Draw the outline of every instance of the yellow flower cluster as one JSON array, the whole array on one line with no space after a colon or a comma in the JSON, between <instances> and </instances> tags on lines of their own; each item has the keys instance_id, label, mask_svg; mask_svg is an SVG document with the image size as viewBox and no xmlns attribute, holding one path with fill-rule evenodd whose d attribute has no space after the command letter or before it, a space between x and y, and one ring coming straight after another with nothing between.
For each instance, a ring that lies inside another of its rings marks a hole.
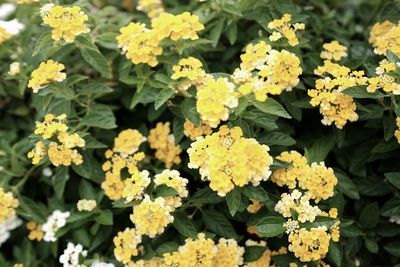
<instances>
[{"instance_id":1,"label":"yellow flower cluster","mask_svg":"<svg viewBox=\"0 0 400 267\"><path fill-rule=\"evenodd\" d=\"M50 26L52 29L52 39L58 41L64 39L68 43L74 42L75 38L79 35L83 33L87 33L91 30L84 24L88 20L88 16L82 11L80 7L76 6L69 7L57 6L50 6L46 8L46 12L42 12L42 18L44 24Z\"/></svg>"},{"instance_id":2,"label":"yellow flower cluster","mask_svg":"<svg viewBox=\"0 0 400 267\"><path fill-rule=\"evenodd\" d=\"M203 65L201 61L193 57L189 57L187 58L182 58L178 63L178 64L173 66L172 69L174 73L171 77L173 80L177 80L183 78L188 79L193 85L198 84L201 79L206 75L205 71L203 69Z\"/></svg>"},{"instance_id":3,"label":"yellow flower cluster","mask_svg":"<svg viewBox=\"0 0 400 267\"><path fill-rule=\"evenodd\" d=\"M205 233L199 233L196 240L189 238L185 240L185 244L179 247L178 251L171 253L164 254L164 260L165 266L195 267L233 267L240 266L243 262L244 248L239 246L235 240L220 238L218 244L215 244L213 240L205 237Z\"/></svg>"},{"instance_id":4,"label":"yellow flower cluster","mask_svg":"<svg viewBox=\"0 0 400 267\"><path fill-rule=\"evenodd\" d=\"M149 18L154 18L159 16L160 14L164 12L164 9L163 4L161 0L139 0L136 9L143 12L147 14Z\"/></svg>"},{"instance_id":5,"label":"yellow flower cluster","mask_svg":"<svg viewBox=\"0 0 400 267\"><path fill-rule=\"evenodd\" d=\"M91 211L96 208L97 204L95 200L82 199L78 201L77 206L78 211Z\"/></svg>"},{"instance_id":6,"label":"yellow flower cluster","mask_svg":"<svg viewBox=\"0 0 400 267\"><path fill-rule=\"evenodd\" d=\"M156 198L155 200L151 200L149 196L146 194L142 202L133 208L133 214L130 215L130 219L135 225L137 233L141 235L147 235L152 238L159 234L163 233L165 228L168 224L173 222L174 218L170 213L173 209L167 205L164 198L160 197Z\"/></svg>"},{"instance_id":7,"label":"yellow flower cluster","mask_svg":"<svg viewBox=\"0 0 400 267\"><path fill-rule=\"evenodd\" d=\"M7 31L7 30L2 27L0 27L0 44L1 44L7 40L13 35L11 34Z\"/></svg>"},{"instance_id":8,"label":"yellow flower cluster","mask_svg":"<svg viewBox=\"0 0 400 267\"><path fill-rule=\"evenodd\" d=\"M380 65L376 68L376 72L377 76L368 78L368 82L367 91L372 93L380 89L388 93L392 93L396 95L400 95L400 84L396 82L396 79L390 75L390 73L396 70L396 64L388 61L387 59L383 59L379 64Z\"/></svg>"},{"instance_id":9,"label":"yellow flower cluster","mask_svg":"<svg viewBox=\"0 0 400 267\"><path fill-rule=\"evenodd\" d=\"M159 174L155 175L154 183L156 188L161 185L164 185L168 187L172 188L177 192L177 196L168 196L164 197L166 204L170 206L174 209L182 205L181 199L188 196L188 191L186 187L189 181L185 178L181 177L179 171L166 169Z\"/></svg>"},{"instance_id":10,"label":"yellow flower cluster","mask_svg":"<svg viewBox=\"0 0 400 267\"><path fill-rule=\"evenodd\" d=\"M158 121L155 128L151 129L148 138L148 142L151 148L156 150L155 157L159 160L164 162L166 168L170 168L174 164L180 164L181 160L179 156L181 152L181 147L175 144L175 140L174 135L170 133L170 122L163 123Z\"/></svg>"},{"instance_id":11,"label":"yellow flower cluster","mask_svg":"<svg viewBox=\"0 0 400 267\"><path fill-rule=\"evenodd\" d=\"M302 72L300 65L300 59L294 54L285 50L279 51L273 49L263 41L261 41L254 45L250 43L246 48L245 53L241 55L241 61L240 68L235 69L232 77L235 83L238 87L238 91L243 95L247 95L253 93L257 101L265 101L269 95L276 95L280 94L284 91L291 91L299 82L299 76Z\"/></svg>"},{"instance_id":12,"label":"yellow flower cluster","mask_svg":"<svg viewBox=\"0 0 400 267\"><path fill-rule=\"evenodd\" d=\"M121 131L118 136L114 140L114 145L112 150L108 150L104 153L107 160L102 167L105 174L105 179L101 185L106 194L111 200L119 200L123 195L124 188L128 187L132 188L139 179L142 184L142 174L138 172L137 164L144 159L145 156L143 152L138 152L140 144L147 139L141 135L139 131L131 129L126 129L128 130ZM124 181L122 179L128 177L121 177L122 173L126 168L130 176L130 177ZM127 193L125 197L129 197Z\"/></svg>"},{"instance_id":13,"label":"yellow flower cluster","mask_svg":"<svg viewBox=\"0 0 400 267\"><path fill-rule=\"evenodd\" d=\"M288 186L289 189L293 189L297 186L307 191L307 195L317 203L321 200L325 200L333 196L334 188L337 183L337 179L332 169L325 166L323 162L319 163L313 163L309 166L305 157L296 151L291 151L289 152L285 151L280 154L277 159L291 164L291 166L287 168L279 169L273 172L271 179L273 182L280 186Z\"/></svg>"},{"instance_id":14,"label":"yellow flower cluster","mask_svg":"<svg viewBox=\"0 0 400 267\"><path fill-rule=\"evenodd\" d=\"M192 141L196 140L196 138L201 136L208 135L212 134L212 128L203 122L202 121L200 126L197 126L190 121L188 120L186 120L183 125L184 131L185 136L189 137Z\"/></svg>"},{"instance_id":15,"label":"yellow flower cluster","mask_svg":"<svg viewBox=\"0 0 400 267\"><path fill-rule=\"evenodd\" d=\"M31 79L29 80L28 87L32 89L34 93L37 93L40 89L45 87L53 82L61 82L66 78L66 74L62 72L65 68L63 64L57 62L52 60L49 60L45 62L41 62L38 68L33 71L31 75Z\"/></svg>"},{"instance_id":16,"label":"yellow flower cluster","mask_svg":"<svg viewBox=\"0 0 400 267\"><path fill-rule=\"evenodd\" d=\"M196 108L200 115L201 120L213 128L217 127L220 122L228 120L229 114L229 108L233 108L237 107L238 103L238 94L235 90L234 84L230 82L225 78L220 78L216 79L210 78L205 81L204 85L197 87L197 95Z\"/></svg>"},{"instance_id":17,"label":"yellow flower cluster","mask_svg":"<svg viewBox=\"0 0 400 267\"><path fill-rule=\"evenodd\" d=\"M396 119L396 123L397 129L396 129L394 134L399 144L400 144L400 117L397 117Z\"/></svg>"},{"instance_id":18,"label":"yellow flower cluster","mask_svg":"<svg viewBox=\"0 0 400 267\"><path fill-rule=\"evenodd\" d=\"M320 55L321 59L324 59L334 61L338 61L345 57L347 57L347 48L339 43L339 42L335 40L331 42L323 44L323 50Z\"/></svg>"},{"instance_id":19,"label":"yellow flower cluster","mask_svg":"<svg viewBox=\"0 0 400 267\"><path fill-rule=\"evenodd\" d=\"M6 219L10 218L15 215L15 208L19 207L19 203L18 199L14 198L13 194L10 192L6 192L3 187L0 187L0 224L4 222Z\"/></svg>"},{"instance_id":20,"label":"yellow flower cluster","mask_svg":"<svg viewBox=\"0 0 400 267\"><path fill-rule=\"evenodd\" d=\"M146 25L138 23L132 23L120 29L120 35L117 36L118 45L130 60L135 64L144 63L153 67L158 64L157 57L162 54L163 50L160 44L164 39L169 38L174 41L185 40L189 39L193 40L198 39L197 32L204 29L204 25L199 22L199 17L186 12L178 15L169 14L164 12L153 18L151 24L151 29L147 28ZM144 11L144 5L142 5L143 9Z\"/></svg>"},{"instance_id":21,"label":"yellow flower cluster","mask_svg":"<svg viewBox=\"0 0 400 267\"><path fill-rule=\"evenodd\" d=\"M400 56L400 24L395 24L387 20L381 23L376 23L371 29L369 41L375 49L374 48L374 52L379 55L384 55L389 50L398 56Z\"/></svg>"},{"instance_id":22,"label":"yellow flower cluster","mask_svg":"<svg viewBox=\"0 0 400 267\"><path fill-rule=\"evenodd\" d=\"M247 210L250 213L256 213L265 205L261 202L253 199L250 199L250 200L252 203L248 205Z\"/></svg>"},{"instance_id":23,"label":"yellow flower cluster","mask_svg":"<svg viewBox=\"0 0 400 267\"><path fill-rule=\"evenodd\" d=\"M40 136L41 140L36 143L34 149L28 153L28 158L32 158L32 164L37 165L47 155L54 166L70 166L71 164L80 165L83 161L82 155L78 152L76 148L85 146L85 140L80 137L76 132L72 134L68 133L68 127L66 124L66 114L56 116L52 114L47 114L45 117L43 122L37 122L34 134Z\"/></svg>"},{"instance_id":24,"label":"yellow flower cluster","mask_svg":"<svg viewBox=\"0 0 400 267\"><path fill-rule=\"evenodd\" d=\"M150 183L149 172L146 170L140 171L142 172L137 171L133 172L131 176L123 181L124 187L122 191L122 197L125 198L126 202L129 202L133 200L138 200L143 198L144 191L146 188Z\"/></svg>"},{"instance_id":25,"label":"yellow flower cluster","mask_svg":"<svg viewBox=\"0 0 400 267\"><path fill-rule=\"evenodd\" d=\"M290 243L288 248L300 261L304 262L308 262L314 260L319 260L325 257L328 251L329 247L329 243L332 237L327 233L327 230L324 226L319 228L312 228L309 230L302 228L299 231L291 233L289 236L289 241Z\"/></svg>"},{"instance_id":26,"label":"yellow flower cluster","mask_svg":"<svg viewBox=\"0 0 400 267\"><path fill-rule=\"evenodd\" d=\"M272 163L272 157L268 154L269 147L258 143L255 139L249 139L244 137L240 127L235 127L230 129L226 126L221 126L218 132L212 134L204 138L200 137L194 142L188 150L189 158L189 168L198 168L203 179L209 180L211 189L218 192L219 196L224 196L236 186L241 187L251 183L256 187L262 180L267 180L271 173L269 168Z\"/></svg>"},{"instance_id":27,"label":"yellow flower cluster","mask_svg":"<svg viewBox=\"0 0 400 267\"><path fill-rule=\"evenodd\" d=\"M282 18L278 19L276 19L268 23L268 28L272 30L276 30L269 36L270 41L276 41L284 37L288 40L289 45L294 46L298 45L299 41L296 35L296 31L305 29L305 25L303 23L299 23L291 24L292 16L289 14L284 14Z\"/></svg>"},{"instance_id":28,"label":"yellow flower cluster","mask_svg":"<svg viewBox=\"0 0 400 267\"><path fill-rule=\"evenodd\" d=\"M358 118L356 111L356 105L353 101L353 97L342 94L342 91L348 88L359 85L366 85L369 79L364 76L364 71L352 71L347 67L334 63L326 59L323 66L320 66L313 72L317 75L321 77L315 81L315 89L309 89L307 94L311 97L310 104L313 106L320 106L320 112L323 116L322 123L325 125L330 125L335 122L336 127L341 129L349 121L356 121Z\"/></svg>"},{"instance_id":29,"label":"yellow flower cluster","mask_svg":"<svg viewBox=\"0 0 400 267\"><path fill-rule=\"evenodd\" d=\"M29 240L35 240L40 241L43 239L44 235L44 233L42 229L41 230L41 225L39 225L36 223L32 221L30 221L26 224L26 228L30 231L28 237Z\"/></svg>"},{"instance_id":30,"label":"yellow flower cluster","mask_svg":"<svg viewBox=\"0 0 400 267\"><path fill-rule=\"evenodd\" d=\"M141 243L141 235L137 233L138 232L134 229L130 228L127 228L123 231L118 232L117 236L114 237L113 242L115 247L114 250L114 254L116 259L121 262L125 264L127 264L132 261L131 260L132 257L139 255L138 245Z\"/></svg>"}]
</instances>

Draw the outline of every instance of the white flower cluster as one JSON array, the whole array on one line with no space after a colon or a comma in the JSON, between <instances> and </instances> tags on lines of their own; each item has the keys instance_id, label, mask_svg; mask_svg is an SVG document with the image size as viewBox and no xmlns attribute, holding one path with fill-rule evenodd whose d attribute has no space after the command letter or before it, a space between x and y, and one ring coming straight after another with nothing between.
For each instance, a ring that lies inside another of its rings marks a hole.
<instances>
[{"instance_id":1,"label":"white flower cluster","mask_svg":"<svg viewBox=\"0 0 400 267\"><path fill-rule=\"evenodd\" d=\"M92 263L90 267L115 267L115 265L111 263L109 263L97 261L93 263Z\"/></svg>"},{"instance_id":2,"label":"white flower cluster","mask_svg":"<svg viewBox=\"0 0 400 267\"><path fill-rule=\"evenodd\" d=\"M10 232L22 224L22 222L17 216L14 216L7 218L4 222L0 224L0 248L2 244L7 241L7 240L10 236Z\"/></svg>"},{"instance_id":3,"label":"white flower cluster","mask_svg":"<svg viewBox=\"0 0 400 267\"><path fill-rule=\"evenodd\" d=\"M80 265L79 260L80 256L86 257L87 255L87 251L82 248L84 247L80 244L74 245L74 244L70 242L67 245L67 247L64 251L62 255L60 256L59 261L63 266L64 267L85 267L85 265Z\"/></svg>"},{"instance_id":4,"label":"white flower cluster","mask_svg":"<svg viewBox=\"0 0 400 267\"><path fill-rule=\"evenodd\" d=\"M310 198L307 194L303 195L298 189L294 189L291 194L283 193L281 196L281 200L277 203L275 207L275 211L280 213L283 217L290 218L291 216L291 209L295 211L298 215L297 220L303 223L307 221L313 222L317 216L322 212L317 206L310 205Z\"/></svg>"},{"instance_id":5,"label":"white flower cluster","mask_svg":"<svg viewBox=\"0 0 400 267\"><path fill-rule=\"evenodd\" d=\"M394 215L396 216L391 216L389 220L389 221L393 223L400 224L400 216L398 215Z\"/></svg>"},{"instance_id":6,"label":"white flower cluster","mask_svg":"<svg viewBox=\"0 0 400 267\"><path fill-rule=\"evenodd\" d=\"M97 204L95 200L82 199L78 201L77 206L78 211L91 211L95 208Z\"/></svg>"},{"instance_id":7,"label":"white flower cluster","mask_svg":"<svg viewBox=\"0 0 400 267\"><path fill-rule=\"evenodd\" d=\"M58 239L55 236L56 232L62 227L66 224L66 219L70 216L70 212L62 212L59 210L55 210L47 219L46 224L45 222L42 226L42 230L44 233L44 241L49 242L54 242Z\"/></svg>"}]
</instances>

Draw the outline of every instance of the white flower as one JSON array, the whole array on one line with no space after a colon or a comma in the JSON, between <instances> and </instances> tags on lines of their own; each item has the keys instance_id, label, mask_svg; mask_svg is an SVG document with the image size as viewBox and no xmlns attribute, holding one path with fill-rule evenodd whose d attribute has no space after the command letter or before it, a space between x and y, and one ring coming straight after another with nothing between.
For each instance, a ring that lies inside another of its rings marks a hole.
<instances>
[{"instance_id":1,"label":"white flower","mask_svg":"<svg viewBox=\"0 0 400 267\"><path fill-rule=\"evenodd\" d=\"M40 14L43 19L45 17L49 14L51 10L54 6L54 5L55 4L49 3L45 5L40 9Z\"/></svg>"},{"instance_id":2,"label":"white flower","mask_svg":"<svg viewBox=\"0 0 400 267\"><path fill-rule=\"evenodd\" d=\"M0 19L4 19L6 18L15 11L16 7L14 4L9 3L5 3L5 4L0 5Z\"/></svg>"},{"instance_id":3,"label":"white flower","mask_svg":"<svg viewBox=\"0 0 400 267\"><path fill-rule=\"evenodd\" d=\"M20 72L20 66L21 66L20 62L14 62L10 64L10 67L8 73L11 76L15 76L19 74Z\"/></svg>"},{"instance_id":4,"label":"white flower","mask_svg":"<svg viewBox=\"0 0 400 267\"><path fill-rule=\"evenodd\" d=\"M63 266L64 267L82 267L86 266L84 265L79 264L79 258L81 254L84 257L88 256L87 255L87 251L83 250L83 246L80 244L74 245L74 244L70 242L67 244L67 248L63 251L65 252L60 256L59 261Z\"/></svg>"},{"instance_id":5,"label":"white flower","mask_svg":"<svg viewBox=\"0 0 400 267\"><path fill-rule=\"evenodd\" d=\"M22 222L17 216L14 216L7 218L4 222L0 224L0 248L2 244L7 241L7 240L10 236L10 232L22 224Z\"/></svg>"},{"instance_id":6,"label":"white flower","mask_svg":"<svg viewBox=\"0 0 400 267\"><path fill-rule=\"evenodd\" d=\"M90 267L115 267L115 265L111 263L109 263L97 261L93 263L92 263Z\"/></svg>"},{"instance_id":7,"label":"white flower","mask_svg":"<svg viewBox=\"0 0 400 267\"><path fill-rule=\"evenodd\" d=\"M70 216L70 212L62 212L59 210L55 210L47 219L46 224L45 222L42 226L42 230L44 231L44 241L49 242L54 242L58 239L55 236L57 230L64 226L66 223L67 218Z\"/></svg>"},{"instance_id":8,"label":"white flower","mask_svg":"<svg viewBox=\"0 0 400 267\"><path fill-rule=\"evenodd\" d=\"M95 200L92 200L82 199L78 201L77 206L78 211L91 211L95 208L97 204Z\"/></svg>"},{"instance_id":9,"label":"white flower","mask_svg":"<svg viewBox=\"0 0 400 267\"><path fill-rule=\"evenodd\" d=\"M53 171L48 167L47 167L43 169L42 174L47 177L51 177L53 175Z\"/></svg>"},{"instance_id":10,"label":"white flower","mask_svg":"<svg viewBox=\"0 0 400 267\"><path fill-rule=\"evenodd\" d=\"M4 21L0 20L0 28L2 28L7 32L12 35L15 35L22 31L25 27L25 26L16 19L14 19L10 21Z\"/></svg>"}]
</instances>

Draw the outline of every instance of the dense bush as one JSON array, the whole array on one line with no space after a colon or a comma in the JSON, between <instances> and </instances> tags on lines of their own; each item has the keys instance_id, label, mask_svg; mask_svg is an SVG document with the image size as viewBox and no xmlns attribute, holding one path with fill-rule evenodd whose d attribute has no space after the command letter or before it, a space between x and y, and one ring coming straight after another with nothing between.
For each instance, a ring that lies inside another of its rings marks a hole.
<instances>
[{"instance_id":1,"label":"dense bush","mask_svg":"<svg viewBox=\"0 0 400 267\"><path fill-rule=\"evenodd\" d=\"M400 263L400 167L399 162L400 118L400 2L388 0L292 0L164 0L105 0L79 1L11 0L0 6L0 266L227 266L394 266Z\"/></svg>"}]
</instances>

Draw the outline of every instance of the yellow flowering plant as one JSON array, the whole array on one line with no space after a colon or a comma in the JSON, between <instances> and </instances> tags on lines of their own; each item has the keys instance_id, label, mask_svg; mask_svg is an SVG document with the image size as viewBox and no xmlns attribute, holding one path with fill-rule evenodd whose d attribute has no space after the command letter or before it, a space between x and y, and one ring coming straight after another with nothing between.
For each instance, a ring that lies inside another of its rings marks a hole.
<instances>
[{"instance_id":1,"label":"yellow flowering plant","mask_svg":"<svg viewBox=\"0 0 400 267\"><path fill-rule=\"evenodd\" d=\"M78 267L228 267L305 266L316 267L397 266L400 255L400 168L397 162L400 144L400 1L361 1L197 0L89 0L0 0L0 267Z\"/></svg>"}]
</instances>

